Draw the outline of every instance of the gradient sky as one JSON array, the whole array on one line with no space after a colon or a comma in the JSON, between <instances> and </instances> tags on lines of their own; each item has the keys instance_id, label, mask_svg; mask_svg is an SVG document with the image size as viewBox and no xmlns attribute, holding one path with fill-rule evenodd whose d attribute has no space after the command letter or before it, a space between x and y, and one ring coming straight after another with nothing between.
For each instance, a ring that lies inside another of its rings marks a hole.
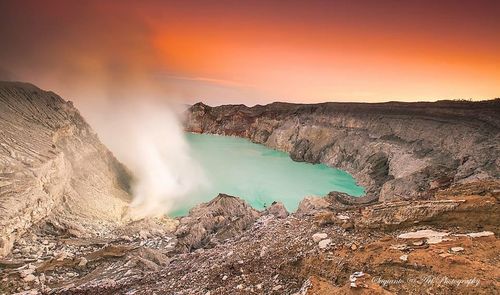
<instances>
[{"instance_id":1,"label":"gradient sky","mask_svg":"<svg viewBox=\"0 0 500 295\"><path fill-rule=\"evenodd\" d=\"M394 100L409 101L465 98L488 99L500 96L500 1L473 0L469 1L375 1L276 1L272 0L260 1L144 1L2 0L0 4L0 79L28 81L78 102L108 99L142 99L146 97L190 103L202 100L210 104L243 103L250 105L275 101L311 102L328 101L364 101L369 102Z\"/></svg>"}]
</instances>

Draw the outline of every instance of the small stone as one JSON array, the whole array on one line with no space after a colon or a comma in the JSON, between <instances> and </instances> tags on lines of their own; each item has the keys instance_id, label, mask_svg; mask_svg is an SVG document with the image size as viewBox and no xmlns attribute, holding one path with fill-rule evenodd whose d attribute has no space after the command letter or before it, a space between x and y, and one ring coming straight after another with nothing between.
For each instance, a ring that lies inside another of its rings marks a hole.
<instances>
[{"instance_id":1,"label":"small stone","mask_svg":"<svg viewBox=\"0 0 500 295\"><path fill-rule=\"evenodd\" d=\"M352 244L350 248L352 248L350 249L354 251L357 250L357 248L358 248L356 244Z\"/></svg>"},{"instance_id":2,"label":"small stone","mask_svg":"<svg viewBox=\"0 0 500 295\"><path fill-rule=\"evenodd\" d=\"M282 287L282 285L278 285L272 288L273 291L277 291L281 289Z\"/></svg>"},{"instance_id":3,"label":"small stone","mask_svg":"<svg viewBox=\"0 0 500 295\"><path fill-rule=\"evenodd\" d=\"M261 249L260 254L261 259L263 257L267 254L267 247L265 246L264 245Z\"/></svg>"},{"instance_id":4,"label":"small stone","mask_svg":"<svg viewBox=\"0 0 500 295\"><path fill-rule=\"evenodd\" d=\"M337 218L341 220L348 220L349 218L349 216L339 214L338 216L337 214Z\"/></svg>"},{"instance_id":5,"label":"small stone","mask_svg":"<svg viewBox=\"0 0 500 295\"><path fill-rule=\"evenodd\" d=\"M228 276L226 275L224 275L222 279L223 281L227 280Z\"/></svg>"},{"instance_id":6,"label":"small stone","mask_svg":"<svg viewBox=\"0 0 500 295\"><path fill-rule=\"evenodd\" d=\"M260 290L261 288L262 290L262 284L260 284L262 283L258 284L257 283L256 288Z\"/></svg>"},{"instance_id":7,"label":"small stone","mask_svg":"<svg viewBox=\"0 0 500 295\"><path fill-rule=\"evenodd\" d=\"M121 239L129 242L133 241L133 238L129 236L122 236Z\"/></svg>"},{"instance_id":8,"label":"small stone","mask_svg":"<svg viewBox=\"0 0 500 295\"><path fill-rule=\"evenodd\" d=\"M404 254L406 255L402 255L399 257L401 261L406 262L408 261L408 255Z\"/></svg>"},{"instance_id":9,"label":"small stone","mask_svg":"<svg viewBox=\"0 0 500 295\"><path fill-rule=\"evenodd\" d=\"M424 245L424 241L422 240L418 241L416 241L412 243L414 246L423 246Z\"/></svg>"},{"instance_id":10,"label":"small stone","mask_svg":"<svg viewBox=\"0 0 500 295\"><path fill-rule=\"evenodd\" d=\"M316 233L314 234L313 234L312 238L315 243L317 243L322 240L327 238L328 235L325 233Z\"/></svg>"},{"instance_id":11,"label":"small stone","mask_svg":"<svg viewBox=\"0 0 500 295\"><path fill-rule=\"evenodd\" d=\"M405 244L394 244L396 245L392 245L391 244L390 249L403 251L404 250L408 249L408 246Z\"/></svg>"},{"instance_id":12,"label":"small stone","mask_svg":"<svg viewBox=\"0 0 500 295\"><path fill-rule=\"evenodd\" d=\"M36 276L32 275L34 274L30 274L26 276L26 278L25 276L23 280L27 282L31 282L36 280Z\"/></svg>"},{"instance_id":13,"label":"small stone","mask_svg":"<svg viewBox=\"0 0 500 295\"><path fill-rule=\"evenodd\" d=\"M348 231L354 229L354 223L353 223L349 221L347 222L345 222L341 224L341 226L344 230Z\"/></svg>"},{"instance_id":14,"label":"small stone","mask_svg":"<svg viewBox=\"0 0 500 295\"><path fill-rule=\"evenodd\" d=\"M453 255L449 253L442 253L438 255L441 256L439 257L445 258Z\"/></svg>"},{"instance_id":15,"label":"small stone","mask_svg":"<svg viewBox=\"0 0 500 295\"><path fill-rule=\"evenodd\" d=\"M20 270L20 275L23 279L24 278L34 273L34 269L29 268L21 271Z\"/></svg>"},{"instance_id":16,"label":"small stone","mask_svg":"<svg viewBox=\"0 0 500 295\"><path fill-rule=\"evenodd\" d=\"M139 233L139 238L143 240L147 239L149 236L149 232L145 230L140 230Z\"/></svg>"},{"instance_id":17,"label":"small stone","mask_svg":"<svg viewBox=\"0 0 500 295\"><path fill-rule=\"evenodd\" d=\"M85 257L81 257L78 264L79 267L85 267L87 265L88 261Z\"/></svg>"},{"instance_id":18,"label":"small stone","mask_svg":"<svg viewBox=\"0 0 500 295\"><path fill-rule=\"evenodd\" d=\"M358 287L356 283L357 279L364 276L364 273L362 272L354 272L354 273L350 275L349 279L350 283L350 287L352 288L356 288Z\"/></svg>"},{"instance_id":19,"label":"small stone","mask_svg":"<svg viewBox=\"0 0 500 295\"><path fill-rule=\"evenodd\" d=\"M427 243L432 245L433 244L438 244L442 242L443 240L443 238L441 237L435 236L437 237L430 237L427 239Z\"/></svg>"},{"instance_id":20,"label":"small stone","mask_svg":"<svg viewBox=\"0 0 500 295\"><path fill-rule=\"evenodd\" d=\"M211 295L211 293L212 292L208 291L204 294L207 295Z\"/></svg>"},{"instance_id":21,"label":"small stone","mask_svg":"<svg viewBox=\"0 0 500 295\"><path fill-rule=\"evenodd\" d=\"M462 247L452 247L451 250L452 252L456 252L455 253L464 251L464 248Z\"/></svg>"},{"instance_id":22,"label":"small stone","mask_svg":"<svg viewBox=\"0 0 500 295\"><path fill-rule=\"evenodd\" d=\"M321 249L325 249L330 245L331 241L331 239L325 239L321 241L318 244L319 248Z\"/></svg>"},{"instance_id":23,"label":"small stone","mask_svg":"<svg viewBox=\"0 0 500 295\"><path fill-rule=\"evenodd\" d=\"M241 284L240 284L236 286L237 287L235 288L240 290L244 288L245 287Z\"/></svg>"},{"instance_id":24,"label":"small stone","mask_svg":"<svg viewBox=\"0 0 500 295\"><path fill-rule=\"evenodd\" d=\"M48 245L49 244L48 240L43 240L42 243L44 245Z\"/></svg>"}]
</instances>

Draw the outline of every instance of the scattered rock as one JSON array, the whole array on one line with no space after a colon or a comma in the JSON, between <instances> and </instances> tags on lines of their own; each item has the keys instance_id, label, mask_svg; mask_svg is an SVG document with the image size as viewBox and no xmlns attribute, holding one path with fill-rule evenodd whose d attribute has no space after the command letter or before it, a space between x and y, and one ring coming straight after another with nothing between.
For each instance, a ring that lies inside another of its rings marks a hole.
<instances>
[{"instance_id":1,"label":"scattered rock","mask_svg":"<svg viewBox=\"0 0 500 295\"><path fill-rule=\"evenodd\" d=\"M340 214L336 216L337 218L344 221L344 220L348 220L350 219L349 216L344 215Z\"/></svg>"},{"instance_id":2,"label":"scattered rock","mask_svg":"<svg viewBox=\"0 0 500 295\"><path fill-rule=\"evenodd\" d=\"M461 252L465 250L463 247L452 247L450 250L455 253Z\"/></svg>"},{"instance_id":3,"label":"scattered rock","mask_svg":"<svg viewBox=\"0 0 500 295\"><path fill-rule=\"evenodd\" d=\"M400 258L401 261L406 262L408 261L408 255L404 254L406 255L401 255Z\"/></svg>"},{"instance_id":4,"label":"scattered rock","mask_svg":"<svg viewBox=\"0 0 500 295\"><path fill-rule=\"evenodd\" d=\"M417 246L423 246L425 244L424 240L418 240L420 241L416 241L412 243L412 245Z\"/></svg>"},{"instance_id":5,"label":"scattered rock","mask_svg":"<svg viewBox=\"0 0 500 295\"><path fill-rule=\"evenodd\" d=\"M327 238L329 236L325 233L315 233L312 237L313 241L316 243L317 243L322 240Z\"/></svg>"},{"instance_id":6,"label":"scattered rock","mask_svg":"<svg viewBox=\"0 0 500 295\"><path fill-rule=\"evenodd\" d=\"M36 280L38 278L32 274L29 274L22 279L26 282L31 282Z\"/></svg>"},{"instance_id":7,"label":"scattered rock","mask_svg":"<svg viewBox=\"0 0 500 295\"><path fill-rule=\"evenodd\" d=\"M330 225L335 224L337 220L333 212L320 212L316 214L315 215L315 222L321 227Z\"/></svg>"},{"instance_id":8,"label":"scattered rock","mask_svg":"<svg viewBox=\"0 0 500 295\"><path fill-rule=\"evenodd\" d=\"M354 272L354 273L350 275L349 279L350 283L350 287L353 288L357 288L358 286L359 285L355 282L359 279L358 278L364 277L364 273L362 272Z\"/></svg>"},{"instance_id":9,"label":"scattered rock","mask_svg":"<svg viewBox=\"0 0 500 295\"><path fill-rule=\"evenodd\" d=\"M277 218L286 218L289 214L284 205L282 202L273 202L272 205L263 212L264 215L272 215L276 217Z\"/></svg>"},{"instance_id":10,"label":"scattered rock","mask_svg":"<svg viewBox=\"0 0 500 295\"><path fill-rule=\"evenodd\" d=\"M85 257L81 257L78 263L78 266L81 267L85 267L87 265L88 261Z\"/></svg>"},{"instance_id":11,"label":"scattered rock","mask_svg":"<svg viewBox=\"0 0 500 295\"><path fill-rule=\"evenodd\" d=\"M388 248L395 250L398 250L403 251L409 249L407 245L405 244L394 244L396 245L392 245Z\"/></svg>"},{"instance_id":12,"label":"scattered rock","mask_svg":"<svg viewBox=\"0 0 500 295\"><path fill-rule=\"evenodd\" d=\"M140 230L138 236L139 234L139 238L142 240L144 240L148 238L150 234L149 233L148 231L144 230Z\"/></svg>"},{"instance_id":13,"label":"scattered rock","mask_svg":"<svg viewBox=\"0 0 500 295\"><path fill-rule=\"evenodd\" d=\"M321 249L325 249L331 244L332 240L330 239L323 239L325 240L321 240L318 244L319 248Z\"/></svg>"},{"instance_id":14,"label":"scattered rock","mask_svg":"<svg viewBox=\"0 0 500 295\"><path fill-rule=\"evenodd\" d=\"M326 210L329 206L330 205L328 201L323 198L314 196L308 196L303 199L299 204L296 214L300 216L301 215L313 215L318 212Z\"/></svg>"},{"instance_id":15,"label":"scattered rock","mask_svg":"<svg viewBox=\"0 0 500 295\"><path fill-rule=\"evenodd\" d=\"M261 259L263 257L266 255L267 251L268 248L265 246L264 245L261 249L259 257L260 255Z\"/></svg>"},{"instance_id":16,"label":"scattered rock","mask_svg":"<svg viewBox=\"0 0 500 295\"><path fill-rule=\"evenodd\" d=\"M341 226L344 230L349 231L353 229L354 229L355 226L353 222L347 221L348 222L343 222L341 225Z\"/></svg>"}]
</instances>

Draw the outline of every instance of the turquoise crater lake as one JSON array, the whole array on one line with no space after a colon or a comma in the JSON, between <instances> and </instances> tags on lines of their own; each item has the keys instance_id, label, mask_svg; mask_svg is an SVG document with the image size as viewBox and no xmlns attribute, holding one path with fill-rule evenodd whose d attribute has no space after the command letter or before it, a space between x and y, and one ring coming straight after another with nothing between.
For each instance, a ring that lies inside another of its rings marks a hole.
<instances>
[{"instance_id":1,"label":"turquoise crater lake","mask_svg":"<svg viewBox=\"0 0 500 295\"><path fill-rule=\"evenodd\" d=\"M183 202L182 207L177 209L172 215L177 216L184 215L197 203L209 201L220 193L224 193L242 198L255 208L261 210L270 205L275 201L281 201L290 212L295 211L299 203L304 197L312 195L323 196L332 191L344 192L354 196L360 196L364 194L364 189L356 184L355 179L349 174L344 171L329 167L323 164L313 164L293 161L287 153L274 150L262 145L253 143L246 139L234 137L187 133L186 137L191 149L192 156L201 164L210 185L195 192L188 199L196 202L190 203Z\"/></svg>"}]
</instances>

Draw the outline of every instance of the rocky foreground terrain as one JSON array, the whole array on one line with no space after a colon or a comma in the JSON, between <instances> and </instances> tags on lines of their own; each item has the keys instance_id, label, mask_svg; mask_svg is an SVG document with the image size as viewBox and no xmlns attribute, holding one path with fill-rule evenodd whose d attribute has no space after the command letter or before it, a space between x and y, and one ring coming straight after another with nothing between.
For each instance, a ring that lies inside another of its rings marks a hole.
<instances>
[{"instance_id":1,"label":"rocky foreground terrain","mask_svg":"<svg viewBox=\"0 0 500 295\"><path fill-rule=\"evenodd\" d=\"M355 198L335 191L324 197L310 196L301 201L297 212L290 213L278 202L260 213L237 197L220 194L211 201L194 207L187 216L178 219L158 218L134 220L129 217L129 189L133 178L102 144L72 105L51 92L45 92L30 84L0 83L0 249L0 294L310 294L497 294L500 290L500 243L498 239L500 220L500 181L498 173L499 101L475 103L385 104L376 105L352 104L295 105L279 104L249 108L242 106L209 107L201 104L194 105L187 115L186 128L190 131L242 136L288 152L296 160L327 163L350 171L368 190L367 197Z\"/></svg>"}]
</instances>

